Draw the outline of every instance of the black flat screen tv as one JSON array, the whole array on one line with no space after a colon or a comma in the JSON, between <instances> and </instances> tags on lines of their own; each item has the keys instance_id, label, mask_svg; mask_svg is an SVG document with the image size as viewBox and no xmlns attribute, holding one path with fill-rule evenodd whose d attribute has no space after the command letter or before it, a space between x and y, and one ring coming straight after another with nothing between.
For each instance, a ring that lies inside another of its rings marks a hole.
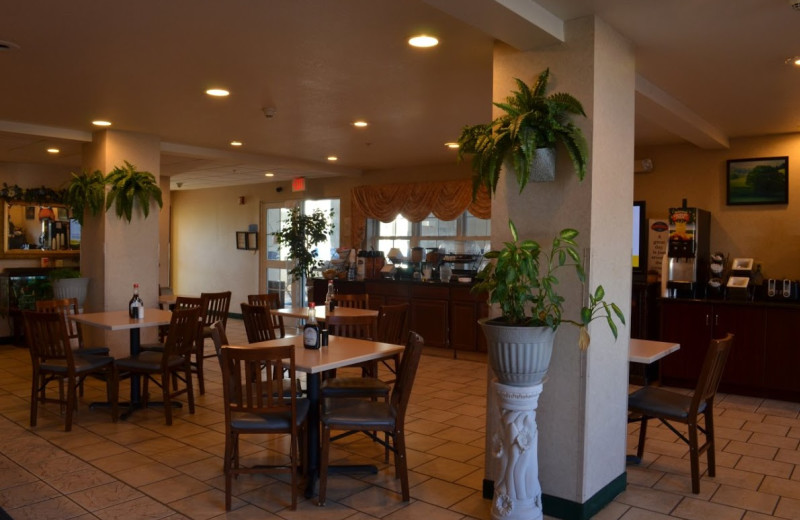
<instances>
[{"instance_id":1,"label":"black flat screen tv","mask_svg":"<svg viewBox=\"0 0 800 520\"><path fill-rule=\"evenodd\" d=\"M633 206L632 251L632 258L633 280L644 282L647 278L648 237L647 233L648 229L646 214L646 205L645 201L634 201Z\"/></svg>"}]
</instances>

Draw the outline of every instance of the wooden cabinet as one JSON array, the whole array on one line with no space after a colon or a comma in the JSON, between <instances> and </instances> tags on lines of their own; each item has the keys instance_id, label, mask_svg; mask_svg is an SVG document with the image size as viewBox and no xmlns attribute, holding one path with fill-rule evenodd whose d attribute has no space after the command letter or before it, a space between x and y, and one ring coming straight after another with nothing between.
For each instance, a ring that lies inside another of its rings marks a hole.
<instances>
[{"instance_id":1,"label":"wooden cabinet","mask_svg":"<svg viewBox=\"0 0 800 520\"><path fill-rule=\"evenodd\" d=\"M797 368L800 364L799 336L800 328L800 306L784 304L733 302L687 301L663 299L661 303L661 339L681 343L681 349L661 360L662 379L665 384L690 387L695 385L711 337L722 337L729 332L736 335L720 385L720 391L748 395L781 399L800 400L800 380L797 376Z\"/></svg>"},{"instance_id":2,"label":"wooden cabinet","mask_svg":"<svg viewBox=\"0 0 800 520\"><path fill-rule=\"evenodd\" d=\"M409 304L409 328L422 335L427 346L467 351L486 351L485 339L477 321L488 315L487 294L471 294L471 284L441 283L423 283L410 281L380 280L352 281L335 280L335 287L340 294L365 293L369 295L369 308L378 309L381 305L405 303ZM327 288L327 280L314 279L314 300L319 304L323 304Z\"/></svg>"}]
</instances>

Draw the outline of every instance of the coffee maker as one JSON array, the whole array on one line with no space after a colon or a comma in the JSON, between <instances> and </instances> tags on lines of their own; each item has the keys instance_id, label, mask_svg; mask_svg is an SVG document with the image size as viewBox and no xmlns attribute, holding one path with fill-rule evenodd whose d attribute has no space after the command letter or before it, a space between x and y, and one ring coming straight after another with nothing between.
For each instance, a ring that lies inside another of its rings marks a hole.
<instances>
[{"instance_id":1,"label":"coffee maker","mask_svg":"<svg viewBox=\"0 0 800 520\"><path fill-rule=\"evenodd\" d=\"M710 212L701 209L687 207L687 202L685 198L681 208L669 208L669 224L667 296L678 298L699 298L705 296L705 290L708 279L708 269L710 254Z\"/></svg>"}]
</instances>

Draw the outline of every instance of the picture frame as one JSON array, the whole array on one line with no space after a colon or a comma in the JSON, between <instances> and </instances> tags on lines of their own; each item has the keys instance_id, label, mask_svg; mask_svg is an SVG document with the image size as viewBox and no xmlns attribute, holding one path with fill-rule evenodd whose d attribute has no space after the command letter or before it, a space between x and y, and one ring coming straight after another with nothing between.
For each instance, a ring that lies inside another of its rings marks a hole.
<instances>
[{"instance_id":1,"label":"picture frame","mask_svg":"<svg viewBox=\"0 0 800 520\"><path fill-rule=\"evenodd\" d=\"M769 157L727 160L726 183L727 205L788 204L788 156Z\"/></svg>"},{"instance_id":2,"label":"picture frame","mask_svg":"<svg viewBox=\"0 0 800 520\"><path fill-rule=\"evenodd\" d=\"M247 232L247 250L258 250L258 236L257 232Z\"/></svg>"},{"instance_id":3,"label":"picture frame","mask_svg":"<svg viewBox=\"0 0 800 520\"><path fill-rule=\"evenodd\" d=\"M36 218L36 214L35 207L33 206L26 206L25 209L25 219L28 220L33 220Z\"/></svg>"},{"instance_id":4,"label":"picture frame","mask_svg":"<svg viewBox=\"0 0 800 520\"><path fill-rule=\"evenodd\" d=\"M241 231L243 232L236 232L236 248L240 250L247 250L247 232Z\"/></svg>"}]
</instances>

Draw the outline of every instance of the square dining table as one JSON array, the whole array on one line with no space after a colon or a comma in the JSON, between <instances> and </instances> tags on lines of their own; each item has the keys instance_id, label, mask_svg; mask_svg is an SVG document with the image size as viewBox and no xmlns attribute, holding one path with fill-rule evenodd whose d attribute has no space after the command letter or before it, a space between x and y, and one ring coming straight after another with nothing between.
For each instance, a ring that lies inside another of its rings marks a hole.
<instances>
[{"instance_id":1,"label":"square dining table","mask_svg":"<svg viewBox=\"0 0 800 520\"><path fill-rule=\"evenodd\" d=\"M379 311L374 309L363 309L337 306L332 313L338 316L346 316L359 317L363 316L378 317ZM309 307L287 307L278 309L271 309L270 312L280 316L302 319L306 319L308 316ZM328 313L325 305L315 306L315 314L317 321L325 322Z\"/></svg>"},{"instance_id":2,"label":"square dining table","mask_svg":"<svg viewBox=\"0 0 800 520\"><path fill-rule=\"evenodd\" d=\"M390 358L402 353L406 346L401 345L337 336L330 336L328 346L317 349L306 349L303 345L303 336L294 336L284 338L248 344L252 347L286 346L290 344L294 346L296 370L307 373L306 389L310 407L308 422L308 436L309 480L306 490L306 497L311 497L314 492L315 480L318 474L320 460L320 400L321 374L326 371L358 364L364 362Z\"/></svg>"},{"instance_id":3,"label":"square dining table","mask_svg":"<svg viewBox=\"0 0 800 520\"><path fill-rule=\"evenodd\" d=\"M172 316L171 311L152 308L146 308L142 319L130 318L128 310L95 312L70 315L69 319L82 324L106 330L129 330L129 350L132 357L140 352L140 329L148 327L155 327L169 324ZM141 408L141 378L137 375L131 375L131 381L130 400L127 411L120 416L125 419L135 410Z\"/></svg>"}]
</instances>

